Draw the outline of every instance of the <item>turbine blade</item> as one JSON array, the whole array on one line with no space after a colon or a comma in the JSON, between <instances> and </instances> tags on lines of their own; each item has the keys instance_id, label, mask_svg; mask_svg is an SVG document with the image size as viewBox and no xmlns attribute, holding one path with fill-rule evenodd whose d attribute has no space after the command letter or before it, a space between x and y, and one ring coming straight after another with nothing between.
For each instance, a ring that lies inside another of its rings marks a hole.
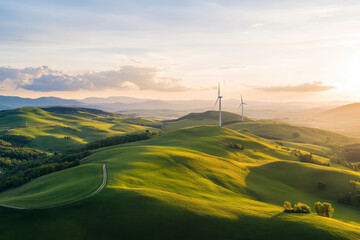
<instances>
[{"instance_id":1,"label":"turbine blade","mask_svg":"<svg viewBox=\"0 0 360 240\"><path fill-rule=\"evenodd\" d=\"M219 98L218 97L214 105L213 110L213 112L218 102Z\"/></svg>"},{"instance_id":2,"label":"turbine blade","mask_svg":"<svg viewBox=\"0 0 360 240\"><path fill-rule=\"evenodd\" d=\"M220 81L218 84L218 96L220 96Z\"/></svg>"}]
</instances>

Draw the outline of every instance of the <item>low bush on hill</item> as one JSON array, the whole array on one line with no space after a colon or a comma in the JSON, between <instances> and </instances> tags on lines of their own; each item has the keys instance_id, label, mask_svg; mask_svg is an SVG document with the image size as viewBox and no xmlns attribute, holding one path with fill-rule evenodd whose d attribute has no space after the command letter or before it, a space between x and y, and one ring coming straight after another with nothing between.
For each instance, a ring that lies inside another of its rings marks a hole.
<instances>
[{"instance_id":1,"label":"low bush on hill","mask_svg":"<svg viewBox=\"0 0 360 240\"><path fill-rule=\"evenodd\" d=\"M331 204L326 202L322 203L320 202L316 202L315 205L315 209L318 215L321 216L328 217L332 217L332 215L334 211L334 209Z\"/></svg>"},{"instance_id":2,"label":"low bush on hill","mask_svg":"<svg viewBox=\"0 0 360 240\"><path fill-rule=\"evenodd\" d=\"M226 144L227 147L237 150L243 150L245 149L244 145L243 145L239 143L235 143L230 141L229 140Z\"/></svg>"},{"instance_id":3,"label":"low bush on hill","mask_svg":"<svg viewBox=\"0 0 360 240\"><path fill-rule=\"evenodd\" d=\"M296 138L300 137L300 133L298 132L293 132L292 136L295 138Z\"/></svg>"},{"instance_id":4,"label":"low bush on hill","mask_svg":"<svg viewBox=\"0 0 360 240\"><path fill-rule=\"evenodd\" d=\"M291 203L287 201L285 201L283 205L284 209L284 212L291 213L311 213L311 208L307 205L300 202L296 203L293 208L291 204Z\"/></svg>"}]
</instances>

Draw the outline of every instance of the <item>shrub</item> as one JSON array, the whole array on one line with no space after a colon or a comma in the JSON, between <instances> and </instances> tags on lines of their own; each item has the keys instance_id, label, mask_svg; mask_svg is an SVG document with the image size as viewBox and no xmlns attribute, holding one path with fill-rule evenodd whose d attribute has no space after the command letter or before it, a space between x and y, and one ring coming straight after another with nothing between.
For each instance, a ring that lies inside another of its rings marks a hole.
<instances>
[{"instance_id":1,"label":"shrub","mask_svg":"<svg viewBox=\"0 0 360 240\"><path fill-rule=\"evenodd\" d=\"M284 212L291 212L293 209L290 202L286 201L285 201L283 205L284 209Z\"/></svg>"},{"instance_id":2,"label":"shrub","mask_svg":"<svg viewBox=\"0 0 360 240\"><path fill-rule=\"evenodd\" d=\"M327 187L326 186L324 183L318 182L317 186L318 190L323 190Z\"/></svg>"},{"instance_id":3,"label":"shrub","mask_svg":"<svg viewBox=\"0 0 360 240\"><path fill-rule=\"evenodd\" d=\"M318 215L321 216L328 217L332 217L332 215L334 211L334 209L331 204L326 202L322 203L320 202L316 202L315 205L315 209Z\"/></svg>"},{"instance_id":4,"label":"shrub","mask_svg":"<svg viewBox=\"0 0 360 240\"><path fill-rule=\"evenodd\" d=\"M300 137L300 133L296 132L292 132L294 133L292 134L294 138L296 138Z\"/></svg>"},{"instance_id":5,"label":"shrub","mask_svg":"<svg viewBox=\"0 0 360 240\"><path fill-rule=\"evenodd\" d=\"M228 143L227 141L227 146L233 149L238 150L243 150L245 149L244 145L240 144L241 143L236 143L229 141Z\"/></svg>"},{"instance_id":6,"label":"shrub","mask_svg":"<svg viewBox=\"0 0 360 240\"><path fill-rule=\"evenodd\" d=\"M311 208L307 205L300 202L299 202L293 206L295 207L292 208L291 203L287 201L285 201L283 205L284 209L284 212L291 213L311 213Z\"/></svg>"},{"instance_id":7,"label":"shrub","mask_svg":"<svg viewBox=\"0 0 360 240\"><path fill-rule=\"evenodd\" d=\"M300 203L295 204L294 207L293 212L296 213L311 213L311 210L309 206L305 204L298 202Z\"/></svg>"}]
</instances>

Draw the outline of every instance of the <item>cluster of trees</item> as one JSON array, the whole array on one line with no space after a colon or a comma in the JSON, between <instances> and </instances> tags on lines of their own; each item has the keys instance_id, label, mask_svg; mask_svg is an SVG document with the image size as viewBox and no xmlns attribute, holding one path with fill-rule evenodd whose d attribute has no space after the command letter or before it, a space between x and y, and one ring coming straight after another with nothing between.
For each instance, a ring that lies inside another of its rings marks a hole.
<instances>
[{"instance_id":1,"label":"cluster of trees","mask_svg":"<svg viewBox=\"0 0 360 240\"><path fill-rule=\"evenodd\" d=\"M349 162L342 157L339 157L337 154L336 156L332 156L330 159L331 162L342 165L352 170L356 171L360 171L360 162Z\"/></svg>"},{"instance_id":2,"label":"cluster of trees","mask_svg":"<svg viewBox=\"0 0 360 240\"><path fill-rule=\"evenodd\" d=\"M40 157L44 157L48 155L47 154L37 149L22 147L24 148L19 147L15 147L10 143L6 142L2 140L1 142L0 140L0 167L5 170L5 172L16 172L21 167L26 167L30 165L30 163L33 164L34 160ZM3 172L0 174L4 174L4 172Z\"/></svg>"},{"instance_id":3,"label":"cluster of trees","mask_svg":"<svg viewBox=\"0 0 360 240\"><path fill-rule=\"evenodd\" d=\"M19 135L15 135L5 134L0 137L2 140L10 143L16 146L24 146L29 144L33 139L33 138L29 136Z\"/></svg>"},{"instance_id":4,"label":"cluster of trees","mask_svg":"<svg viewBox=\"0 0 360 240\"><path fill-rule=\"evenodd\" d=\"M54 163L50 163L44 164L40 166L26 169L27 170L22 170L14 174L9 176L5 176L0 182L0 191L13 187L16 187L26 183L27 182L33 179L53 172L58 171L79 165L80 161L78 160L76 161L70 162Z\"/></svg>"},{"instance_id":5,"label":"cluster of trees","mask_svg":"<svg viewBox=\"0 0 360 240\"><path fill-rule=\"evenodd\" d=\"M144 132L131 134L116 136L110 137L96 141L89 143L85 145L84 149L88 150L92 150L104 147L120 144L128 143L133 142L150 139L152 136L157 135L160 133L158 132L150 132L148 129Z\"/></svg>"},{"instance_id":6,"label":"cluster of trees","mask_svg":"<svg viewBox=\"0 0 360 240\"><path fill-rule=\"evenodd\" d=\"M330 157L330 161L335 163L340 164L355 171L360 171L360 144L350 144L348 145L332 147L332 156Z\"/></svg>"},{"instance_id":7,"label":"cluster of trees","mask_svg":"<svg viewBox=\"0 0 360 240\"><path fill-rule=\"evenodd\" d=\"M238 150L244 150L245 148L245 146L239 143L236 143L229 141L226 143L227 146L233 149Z\"/></svg>"},{"instance_id":8,"label":"cluster of trees","mask_svg":"<svg viewBox=\"0 0 360 240\"><path fill-rule=\"evenodd\" d=\"M291 213L311 213L311 208L307 205L299 202L292 207L291 203L287 201L285 201L283 205L284 209L284 212ZM320 202L316 202L315 205L315 209L318 215L321 216L328 217L332 217L333 211L334 213L334 208L332 208L331 204L326 202L322 203Z\"/></svg>"},{"instance_id":9,"label":"cluster of trees","mask_svg":"<svg viewBox=\"0 0 360 240\"><path fill-rule=\"evenodd\" d=\"M349 205L357 207L360 207L360 182L351 180L349 182L351 186L351 191L347 193L341 195L339 199L338 198L338 202Z\"/></svg>"},{"instance_id":10,"label":"cluster of trees","mask_svg":"<svg viewBox=\"0 0 360 240\"><path fill-rule=\"evenodd\" d=\"M40 155L45 154L41 151L33 148L23 148L8 146L0 146L0 157L6 158L23 159L29 160L37 158Z\"/></svg>"},{"instance_id":11,"label":"cluster of trees","mask_svg":"<svg viewBox=\"0 0 360 240\"><path fill-rule=\"evenodd\" d=\"M334 211L334 209L331 204L326 202L322 203L320 202L316 202L315 205L315 209L318 215L321 216L328 217L332 217L332 215Z\"/></svg>"},{"instance_id":12,"label":"cluster of trees","mask_svg":"<svg viewBox=\"0 0 360 240\"><path fill-rule=\"evenodd\" d=\"M284 209L284 212L291 213L311 213L311 210L309 206L300 202L296 203L293 208L291 204L291 203L287 201L285 201L283 205Z\"/></svg>"},{"instance_id":13,"label":"cluster of trees","mask_svg":"<svg viewBox=\"0 0 360 240\"><path fill-rule=\"evenodd\" d=\"M315 164L325 166L330 166L330 164L326 162L322 162L315 159L313 157L312 153L306 154L302 154L301 151L295 150L293 150L293 152L298 158L300 162L303 162Z\"/></svg>"}]
</instances>

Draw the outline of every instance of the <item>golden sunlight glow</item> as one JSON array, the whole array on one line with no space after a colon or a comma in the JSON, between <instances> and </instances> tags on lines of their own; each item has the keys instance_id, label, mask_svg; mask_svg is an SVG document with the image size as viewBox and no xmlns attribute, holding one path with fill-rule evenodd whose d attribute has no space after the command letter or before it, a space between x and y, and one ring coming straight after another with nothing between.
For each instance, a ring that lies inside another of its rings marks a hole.
<instances>
[{"instance_id":1,"label":"golden sunlight glow","mask_svg":"<svg viewBox=\"0 0 360 240\"><path fill-rule=\"evenodd\" d=\"M340 78L339 80L340 86L338 87L348 90L353 90L360 89L360 53L355 53L357 54L353 54L344 60L340 66L339 70L339 74L338 74Z\"/></svg>"}]
</instances>

